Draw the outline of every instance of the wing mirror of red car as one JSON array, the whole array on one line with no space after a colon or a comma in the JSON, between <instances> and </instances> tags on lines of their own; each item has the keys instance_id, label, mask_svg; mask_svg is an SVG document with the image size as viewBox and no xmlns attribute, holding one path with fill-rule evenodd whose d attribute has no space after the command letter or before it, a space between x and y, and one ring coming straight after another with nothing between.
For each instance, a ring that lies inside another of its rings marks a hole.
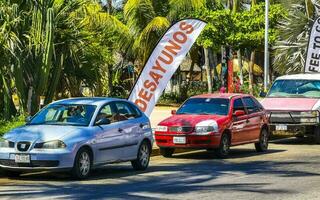
<instances>
[{"instance_id":1,"label":"wing mirror of red car","mask_svg":"<svg viewBox=\"0 0 320 200\"><path fill-rule=\"evenodd\" d=\"M246 114L245 113L243 110L239 110L235 111L233 115L236 117L242 116Z\"/></svg>"},{"instance_id":2,"label":"wing mirror of red car","mask_svg":"<svg viewBox=\"0 0 320 200\"><path fill-rule=\"evenodd\" d=\"M177 110L176 112L176 110L171 110L171 114L174 115L176 115Z\"/></svg>"}]
</instances>

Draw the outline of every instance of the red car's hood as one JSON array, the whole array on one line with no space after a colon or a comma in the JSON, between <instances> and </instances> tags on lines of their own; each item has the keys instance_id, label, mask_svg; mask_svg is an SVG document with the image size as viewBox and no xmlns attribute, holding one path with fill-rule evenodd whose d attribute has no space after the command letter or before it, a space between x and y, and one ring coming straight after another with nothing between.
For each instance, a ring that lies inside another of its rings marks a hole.
<instances>
[{"instance_id":1,"label":"red car's hood","mask_svg":"<svg viewBox=\"0 0 320 200\"><path fill-rule=\"evenodd\" d=\"M164 126L180 126L193 127L200 122L208 120L213 120L217 121L218 124L220 124L224 121L228 119L228 117L227 116L211 115L174 115L166 119L159 123L159 125Z\"/></svg>"},{"instance_id":2,"label":"red car's hood","mask_svg":"<svg viewBox=\"0 0 320 200\"><path fill-rule=\"evenodd\" d=\"M265 99L261 101L261 103L267 111L278 111L276 110L283 111L305 111L312 110L313 106L317 103L319 99L303 98L265 98Z\"/></svg>"}]
</instances>

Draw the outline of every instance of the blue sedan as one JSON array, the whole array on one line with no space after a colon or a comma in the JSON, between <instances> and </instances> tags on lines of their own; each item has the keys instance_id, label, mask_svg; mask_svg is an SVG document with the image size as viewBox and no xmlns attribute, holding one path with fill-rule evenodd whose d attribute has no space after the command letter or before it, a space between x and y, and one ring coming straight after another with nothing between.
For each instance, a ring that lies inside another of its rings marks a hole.
<instances>
[{"instance_id":1,"label":"blue sedan","mask_svg":"<svg viewBox=\"0 0 320 200\"><path fill-rule=\"evenodd\" d=\"M4 169L9 176L18 176L20 173L34 170L41 171L66 170L70 170L75 178L82 179L88 177L91 169L109 163L130 161L134 169L139 170L144 170L148 167L153 143L153 138L149 120L134 104L126 100L110 98L76 98L72 99L61 100L48 105L33 117L28 120L26 125L15 129L5 134L0 140L0 167Z\"/></svg>"}]
</instances>

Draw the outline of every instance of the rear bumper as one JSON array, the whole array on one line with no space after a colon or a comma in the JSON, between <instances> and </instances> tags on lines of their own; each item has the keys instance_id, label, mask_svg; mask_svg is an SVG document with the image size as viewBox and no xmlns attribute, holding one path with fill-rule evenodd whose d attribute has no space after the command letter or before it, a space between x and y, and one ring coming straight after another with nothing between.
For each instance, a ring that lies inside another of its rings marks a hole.
<instances>
[{"instance_id":1,"label":"rear bumper","mask_svg":"<svg viewBox=\"0 0 320 200\"><path fill-rule=\"evenodd\" d=\"M155 134L155 139L157 146L165 148L183 148L202 149L215 148L219 147L221 135L192 135L191 134L185 135L179 134L175 135L171 134ZM184 144L176 144L172 141L174 137L185 137L186 139L186 143Z\"/></svg>"}]
</instances>

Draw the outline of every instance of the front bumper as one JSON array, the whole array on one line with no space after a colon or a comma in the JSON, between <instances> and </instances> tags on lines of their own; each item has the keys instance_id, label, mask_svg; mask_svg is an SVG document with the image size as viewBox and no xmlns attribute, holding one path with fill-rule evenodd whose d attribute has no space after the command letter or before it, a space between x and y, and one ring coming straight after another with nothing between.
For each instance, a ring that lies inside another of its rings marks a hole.
<instances>
[{"instance_id":1,"label":"front bumper","mask_svg":"<svg viewBox=\"0 0 320 200\"><path fill-rule=\"evenodd\" d=\"M74 155L67 150L53 150L37 151L33 150L29 152L19 152L12 148L2 148L0 151L0 167L8 170L23 171L39 171L43 170L48 171L55 171L72 168L74 160ZM30 163L15 163L15 154L26 154L30 155Z\"/></svg>"},{"instance_id":2,"label":"front bumper","mask_svg":"<svg viewBox=\"0 0 320 200\"><path fill-rule=\"evenodd\" d=\"M213 134L207 135L203 135L183 134L168 134L162 133L160 134L155 134L155 138L157 146L161 147L170 148L183 148L202 149L215 148L219 147L220 141L220 134L218 135L211 135ZM186 143L184 144L176 144L172 141L174 137L185 137L186 139Z\"/></svg>"},{"instance_id":3,"label":"front bumper","mask_svg":"<svg viewBox=\"0 0 320 200\"><path fill-rule=\"evenodd\" d=\"M271 132L276 131L284 131L288 133L293 135L300 134L310 134L310 135L314 134L314 129L318 126L320 126L317 124L270 124L269 127ZM280 128L277 127L285 127L285 129L282 128L284 130L279 130Z\"/></svg>"}]
</instances>

